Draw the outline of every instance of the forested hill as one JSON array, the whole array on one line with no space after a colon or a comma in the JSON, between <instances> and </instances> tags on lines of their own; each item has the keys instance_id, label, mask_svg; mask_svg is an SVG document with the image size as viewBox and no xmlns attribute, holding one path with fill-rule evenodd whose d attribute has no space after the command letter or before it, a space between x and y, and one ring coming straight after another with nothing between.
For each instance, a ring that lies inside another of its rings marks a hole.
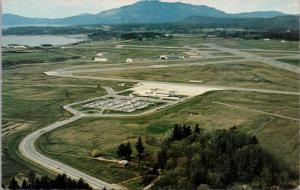
<instances>
[{"instance_id":1,"label":"forested hill","mask_svg":"<svg viewBox=\"0 0 300 190\"><path fill-rule=\"evenodd\" d=\"M143 177L144 181L159 173L160 177L155 185L154 189L189 189L193 190L204 189L279 189L288 189L295 188L296 184L290 182L297 179L296 175L290 172L288 168L274 157L262 148L257 138L239 131L237 127L233 127L228 130L222 130L206 131L197 126L193 129L189 126L185 126L175 125L171 136L161 144L161 150L157 156L157 161L154 165L154 170ZM161 172L157 172L159 168Z\"/></svg>"},{"instance_id":2,"label":"forested hill","mask_svg":"<svg viewBox=\"0 0 300 190\"><path fill-rule=\"evenodd\" d=\"M299 30L299 17L297 16L283 16L268 18L225 18L209 17L197 16L193 16L183 20L179 23L183 24L196 25L202 28L218 28L216 27L223 28L244 28L256 30L273 30L277 29L284 30Z\"/></svg>"}]
</instances>

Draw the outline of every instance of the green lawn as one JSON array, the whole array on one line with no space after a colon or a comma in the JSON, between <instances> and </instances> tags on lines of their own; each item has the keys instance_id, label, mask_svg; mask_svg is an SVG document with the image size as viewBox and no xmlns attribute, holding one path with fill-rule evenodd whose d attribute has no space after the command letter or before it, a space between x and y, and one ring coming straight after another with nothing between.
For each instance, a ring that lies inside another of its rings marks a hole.
<instances>
[{"instance_id":1,"label":"green lawn","mask_svg":"<svg viewBox=\"0 0 300 190\"><path fill-rule=\"evenodd\" d=\"M279 59L279 61L287 63L295 66L300 67L300 60L298 59Z\"/></svg>"}]
</instances>

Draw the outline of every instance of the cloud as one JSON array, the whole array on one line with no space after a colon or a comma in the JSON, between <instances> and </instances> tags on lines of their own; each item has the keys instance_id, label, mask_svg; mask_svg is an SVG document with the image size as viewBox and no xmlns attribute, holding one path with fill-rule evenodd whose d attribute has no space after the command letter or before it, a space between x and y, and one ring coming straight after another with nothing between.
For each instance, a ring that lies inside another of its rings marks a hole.
<instances>
[{"instance_id":1,"label":"cloud","mask_svg":"<svg viewBox=\"0 0 300 190\"><path fill-rule=\"evenodd\" d=\"M54 18L71 16L84 13L90 13L94 14L98 13L102 11L127 5L128 5L136 2L140 0L3 0L3 13L12 13L32 17L41 17ZM201 5L205 5L210 6L223 11L230 13L234 13L255 11L259 11L274 10L295 14L299 13L299 0L230 0L160 0L167 2L180 2Z\"/></svg>"}]
</instances>

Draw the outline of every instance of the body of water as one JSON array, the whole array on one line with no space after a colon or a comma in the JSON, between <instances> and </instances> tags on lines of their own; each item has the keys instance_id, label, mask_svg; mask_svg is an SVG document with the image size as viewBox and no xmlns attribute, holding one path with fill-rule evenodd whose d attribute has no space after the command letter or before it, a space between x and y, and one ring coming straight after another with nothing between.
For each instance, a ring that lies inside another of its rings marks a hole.
<instances>
[{"instance_id":1,"label":"body of water","mask_svg":"<svg viewBox=\"0 0 300 190\"><path fill-rule=\"evenodd\" d=\"M55 46L62 45L66 45L70 44L75 43L86 40L88 38L84 35L66 36L49 35L29 36L21 36L10 35L6 36L2 36L2 46L7 46L10 44L14 44L30 46L39 46L43 44L51 44Z\"/></svg>"}]
</instances>

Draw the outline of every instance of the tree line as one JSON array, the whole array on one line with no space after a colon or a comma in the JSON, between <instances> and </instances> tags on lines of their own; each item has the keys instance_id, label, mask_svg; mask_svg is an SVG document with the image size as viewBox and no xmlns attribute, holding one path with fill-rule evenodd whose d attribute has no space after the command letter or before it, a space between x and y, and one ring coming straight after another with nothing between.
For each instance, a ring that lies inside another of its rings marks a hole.
<instances>
[{"instance_id":1,"label":"tree line","mask_svg":"<svg viewBox=\"0 0 300 190\"><path fill-rule=\"evenodd\" d=\"M283 163L275 158L261 147L256 137L239 131L237 127L233 127L228 130L219 130L207 131L201 128L197 125L194 127L176 124L171 134L161 145L155 163L152 163L152 170L143 173L143 180L145 184L148 184L160 175L161 176L153 189L189 189L193 190L204 189L219 189L240 187L244 186L257 189L269 189L274 187L281 188L292 188L296 186L293 182L296 175L291 172Z\"/></svg>"},{"instance_id":2,"label":"tree line","mask_svg":"<svg viewBox=\"0 0 300 190\"><path fill-rule=\"evenodd\" d=\"M12 178L7 188L11 190L28 189L38 190L43 189L66 189L70 190L79 189L91 190L92 188L82 179L77 180L71 179L72 178L66 176L66 174L61 174L57 175L54 179L47 177L49 176L36 177L35 173L31 172L30 172L28 176L28 179L24 179L20 185L15 178L15 177Z\"/></svg>"}]
</instances>

